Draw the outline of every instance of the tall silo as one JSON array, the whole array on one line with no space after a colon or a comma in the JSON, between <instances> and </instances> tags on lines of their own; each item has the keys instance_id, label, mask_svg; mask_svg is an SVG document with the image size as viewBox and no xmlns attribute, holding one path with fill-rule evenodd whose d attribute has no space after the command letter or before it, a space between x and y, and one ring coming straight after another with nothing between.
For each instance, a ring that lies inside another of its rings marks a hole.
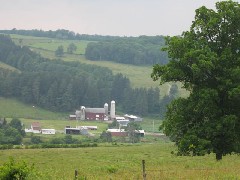
<instances>
[{"instance_id":1,"label":"tall silo","mask_svg":"<svg viewBox=\"0 0 240 180\"><path fill-rule=\"evenodd\" d=\"M85 107L83 106L81 106L80 111L81 111L80 115L81 113L81 118L79 119L84 120L85 120Z\"/></svg>"},{"instance_id":2,"label":"tall silo","mask_svg":"<svg viewBox=\"0 0 240 180\"><path fill-rule=\"evenodd\" d=\"M105 115L108 116L108 104L106 102L104 105L105 113Z\"/></svg>"},{"instance_id":3,"label":"tall silo","mask_svg":"<svg viewBox=\"0 0 240 180\"><path fill-rule=\"evenodd\" d=\"M112 120L115 119L115 101L111 101L110 115L110 116Z\"/></svg>"}]
</instances>

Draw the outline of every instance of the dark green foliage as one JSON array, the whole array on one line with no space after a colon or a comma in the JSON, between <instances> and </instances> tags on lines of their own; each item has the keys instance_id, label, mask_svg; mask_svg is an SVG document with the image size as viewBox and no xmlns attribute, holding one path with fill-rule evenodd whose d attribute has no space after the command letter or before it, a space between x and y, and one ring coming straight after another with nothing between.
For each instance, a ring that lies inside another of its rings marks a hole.
<instances>
[{"instance_id":1,"label":"dark green foliage","mask_svg":"<svg viewBox=\"0 0 240 180\"><path fill-rule=\"evenodd\" d=\"M112 136L110 132L103 131L100 136L100 139L104 142L112 142Z\"/></svg>"},{"instance_id":2,"label":"dark green foliage","mask_svg":"<svg viewBox=\"0 0 240 180\"><path fill-rule=\"evenodd\" d=\"M57 144L43 143L45 144L40 144L30 145L25 148L29 149L33 149L48 148L78 148L91 147L95 147L99 146L95 143L91 143L77 144Z\"/></svg>"},{"instance_id":3,"label":"dark green foliage","mask_svg":"<svg viewBox=\"0 0 240 180\"><path fill-rule=\"evenodd\" d=\"M34 179L38 177L40 177L39 176L35 169L34 165L29 166L25 161L16 162L13 158L10 158L9 162L5 163L4 164L0 166L0 179L3 180L19 180L30 179Z\"/></svg>"},{"instance_id":4,"label":"dark green foliage","mask_svg":"<svg viewBox=\"0 0 240 180\"><path fill-rule=\"evenodd\" d=\"M77 50L77 46L73 43L69 44L69 45L67 49L67 52L71 54L75 51Z\"/></svg>"},{"instance_id":5,"label":"dark green foliage","mask_svg":"<svg viewBox=\"0 0 240 180\"><path fill-rule=\"evenodd\" d=\"M140 141L140 134L135 131L140 130L142 129L139 123L134 122L130 122L130 124L129 122L126 128L127 133L128 132L129 141L132 143L136 143Z\"/></svg>"},{"instance_id":6,"label":"dark green foliage","mask_svg":"<svg viewBox=\"0 0 240 180\"><path fill-rule=\"evenodd\" d=\"M66 135L62 138L55 138L51 139L50 144L81 144L81 141L77 140L79 139L72 138L72 135Z\"/></svg>"},{"instance_id":7,"label":"dark green foliage","mask_svg":"<svg viewBox=\"0 0 240 180\"><path fill-rule=\"evenodd\" d=\"M20 120L16 118L14 118L10 121L9 126L10 126L18 130L19 133L23 136L25 136L25 133L24 128Z\"/></svg>"},{"instance_id":8,"label":"dark green foliage","mask_svg":"<svg viewBox=\"0 0 240 180\"><path fill-rule=\"evenodd\" d=\"M59 45L56 51L55 50L55 55L58 57L62 57L64 54L64 49L62 45L60 47Z\"/></svg>"},{"instance_id":9,"label":"dark green foliage","mask_svg":"<svg viewBox=\"0 0 240 180\"><path fill-rule=\"evenodd\" d=\"M38 144L42 143L41 137L39 136L33 136L35 135L31 136L31 143L34 144Z\"/></svg>"},{"instance_id":10,"label":"dark green foliage","mask_svg":"<svg viewBox=\"0 0 240 180\"><path fill-rule=\"evenodd\" d=\"M240 36L239 32L240 26L240 4L232 1L222 1L216 3L216 10L208 9L204 6L196 10L195 20L192 25L189 31L185 32L179 37L167 38L168 49L169 55L172 59L169 64L163 66L159 65L155 65L153 69L152 78L157 81L160 78L161 83L173 81L180 81L186 89L190 91L190 96L185 99L179 98L169 105L165 120L162 126L165 133L177 144L178 148L179 154L203 155L212 152L216 154L216 159L221 160L223 155L234 153L240 153L240 115L239 111L240 103L240 69L240 56L239 52L240 40Z\"/></svg>"},{"instance_id":11,"label":"dark green foliage","mask_svg":"<svg viewBox=\"0 0 240 180\"><path fill-rule=\"evenodd\" d=\"M16 145L17 144L21 144L23 136L25 135L25 131L24 131L20 120L18 119L12 119L10 123L9 124L5 123L1 123L0 130L0 144L12 144Z\"/></svg>"},{"instance_id":12,"label":"dark green foliage","mask_svg":"<svg viewBox=\"0 0 240 180\"><path fill-rule=\"evenodd\" d=\"M0 30L0 33L9 34L16 34L28 36L45 37L61 39L78 40L98 41L102 41L118 39L121 37L113 36L106 36L96 35L78 34L79 33L75 34L74 32L67 30L63 29L59 29L55 31L50 30L48 31L39 30L35 29L31 30L18 30L15 28L11 30Z\"/></svg>"},{"instance_id":13,"label":"dark green foliage","mask_svg":"<svg viewBox=\"0 0 240 180\"><path fill-rule=\"evenodd\" d=\"M127 38L127 37L123 38L115 39L111 41L105 41L95 42L89 43L86 49L85 54L86 58L92 60L103 60L114 61L120 63L128 64L143 65L152 65L157 63L162 64L167 64L168 60L166 52L160 50L164 43L164 37L160 36L141 36L139 37L131 37Z\"/></svg>"},{"instance_id":14,"label":"dark green foliage","mask_svg":"<svg viewBox=\"0 0 240 180\"><path fill-rule=\"evenodd\" d=\"M111 122L113 123L108 124L108 128L111 129L119 128L119 123L115 120L113 121Z\"/></svg>"}]
</instances>

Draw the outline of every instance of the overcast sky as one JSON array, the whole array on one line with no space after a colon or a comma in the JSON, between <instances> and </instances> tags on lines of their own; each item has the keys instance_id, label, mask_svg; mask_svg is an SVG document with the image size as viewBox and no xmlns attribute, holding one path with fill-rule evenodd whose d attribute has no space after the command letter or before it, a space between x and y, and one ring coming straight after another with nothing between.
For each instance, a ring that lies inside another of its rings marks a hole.
<instances>
[{"instance_id":1,"label":"overcast sky","mask_svg":"<svg viewBox=\"0 0 240 180\"><path fill-rule=\"evenodd\" d=\"M184 31L188 30L193 20L194 20L195 10L203 5L209 8L213 9L217 0L0 0L0 29L10 29L14 28L21 29L37 29L48 30L65 29L73 31L77 33L84 34L114 35L123 36L156 35L179 35Z\"/></svg>"}]
</instances>

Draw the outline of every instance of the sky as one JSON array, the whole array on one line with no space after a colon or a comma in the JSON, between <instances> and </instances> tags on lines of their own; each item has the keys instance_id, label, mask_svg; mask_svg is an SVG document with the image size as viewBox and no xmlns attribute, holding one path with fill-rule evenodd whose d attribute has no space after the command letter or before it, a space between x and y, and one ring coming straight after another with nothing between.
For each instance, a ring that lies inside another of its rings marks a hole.
<instances>
[{"instance_id":1,"label":"sky","mask_svg":"<svg viewBox=\"0 0 240 180\"><path fill-rule=\"evenodd\" d=\"M171 36L176 35L181 35L183 31L189 30L195 15L195 10L202 6L213 9L217 0L0 0L0 29L25 29L29 30L34 29L50 30L65 29L81 34L90 34L122 36L132 36L147 35L151 36L160 35L167 35Z\"/></svg>"}]
</instances>

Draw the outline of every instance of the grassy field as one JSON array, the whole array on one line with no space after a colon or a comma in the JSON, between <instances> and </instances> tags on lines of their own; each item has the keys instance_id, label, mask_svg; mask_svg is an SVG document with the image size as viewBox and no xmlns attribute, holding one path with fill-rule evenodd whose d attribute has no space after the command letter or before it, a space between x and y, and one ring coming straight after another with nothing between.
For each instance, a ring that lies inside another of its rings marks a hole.
<instances>
[{"instance_id":1,"label":"grassy field","mask_svg":"<svg viewBox=\"0 0 240 180\"><path fill-rule=\"evenodd\" d=\"M145 160L147 179L155 180L162 179L208 179L212 180L219 179L240 179L240 159L238 155L225 156L222 161L217 162L213 154L201 157L185 157L172 155L170 152L175 149L172 143L165 143L160 140L154 144L145 143L128 145L126 144L118 144L114 145L110 144L105 144L101 146L93 148L60 149L26 149L4 150L0 150L0 165L7 161L10 156L14 157L17 160L23 160L30 164L34 163L36 168L42 176L38 179L65 180L74 179L74 171L78 169L79 179L85 177L89 180L100 180L111 179L115 180L122 179L142 179L142 160Z\"/></svg>"},{"instance_id":2,"label":"grassy field","mask_svg":"<svg viewBox=\"0 0 240 180\"><path fill-rule=\"evenodd\" d=\"M19 118L23 118L42 119L64 119L68 118L68 115L64 113L58 113L49 111L38 107L25 104L15 99L6 98L0 97L0 117L7 117L11 118L15 117Z\"/></svg>"},{"instance_id":3,"label":"grassy field","mask_svg":"<svg viewBox=\"0 0 240 180\"><path fill-rule=\"evenodd\" d=\"M63 45L66 53L67 46L71 43L74 43L77 47L77 51L73 54L69 54L65 53L61 59L68 61L78 61L82 63L91 64L97 65L102 67L106 67L112 70L114 74L121 73L130 79L132 87L138 87L136 88L143 87L147 88L154 87L160 87L161 92L161 96L164 96L168 92L170 85L169 83L159 86L159 82L154 82L151 78L152 66L137 66L125 64L121 64L113 62L107 61L91 61L86 59L84 55L86 46L89 41L85 41L61 40L54 39L42 37L36 37L17 35L11 35L15 42L20 45L19 40L22 39L21 45L24 45L29 47L36 52L40 54L44 57L51 59L55 59L55 51L59 45ZM178 84L180 91L181 96L186 96L189 94L183 89L181 89L181 84Z\"/></svg>"},{"instance_id":4,"label":"grassy field","mask_svg":"<svg viewBox=\"0 0 240 180\"><path fill-rule=\"evenodd\" d=\"M6 69L11 71L15 71L19 73L21 72L21 71L17 69L2 62L0 62L0 68Z\"/></svg>"}]
</instances>

